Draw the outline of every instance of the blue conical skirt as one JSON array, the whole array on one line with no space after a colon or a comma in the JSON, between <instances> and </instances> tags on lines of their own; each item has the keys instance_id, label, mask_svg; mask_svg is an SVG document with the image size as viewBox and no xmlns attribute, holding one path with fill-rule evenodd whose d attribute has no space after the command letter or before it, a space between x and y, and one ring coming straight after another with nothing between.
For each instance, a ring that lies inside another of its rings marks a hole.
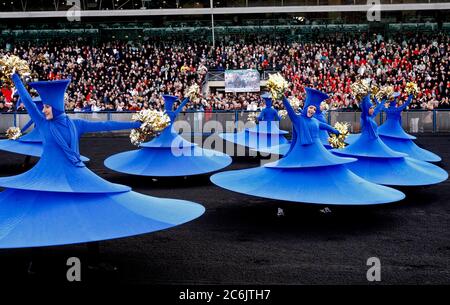
<instances>
[{"instance_id":1,"label":"blue conical skirt","mask_svg":"<svg viewBox=\"0 0 450 305\"><path fill-rule=\"evenodd\" d=\"M60 160L57 166L54 166L55 157L51 156L52 152L44 154L34 167L27 171L18 175L4 177L0 177L0 187L20 190L49 192L78 193L116 193L132 190L128 186L112 183L97 175L86 167L78 167L74 166L65 158Z\"/></svg>"},{"instance_id":2,"label":"blue conical skirt","mask_svg":"<svg viewBox=\"0 0 450 305\"><path fill-rule=\"evenodd\" d=\"M265 148L262 148L258 150L260 153L267 154L281 155L282 156L286 155L290 148L291 144L290 142L287 144L283 144L269 147ZM321 141L325 148L329 149L329 150L333 148L329 145L325 145L321 138Z\"/></svg>"},{"instance_id":3,"label":"blue conical skirt","mask_svg":"<svg viewBox=\"0 0 450 305\"><path fill-rule=\"evenodd\" d=\"M35 128L26 134L21 136L18 140L18 141L23 142L42 142L42 137L38 129Z\"/></svg>"},{"instance_id":4,"label":"blue conical skirt","mask_svg":"<svg viewBox=\"0 0 450 305\"><path fill-rule=\"evenodd\" d=\"M412 140L417 138L416 137L408 134L401 128L400 124L389 124L392 123L386 124L388 122L387 120L384 124L379 127L378 128L378 132L379 136L386 136L394 137L400 139L408 139ZM357 141L361 135L361 133L357 133L355 134L349 134L347 137L345 142L349 145L350 145ZM395 150L397 150L392 147L391 148Z\"/></svg>"},{"instance_id":5,"label":"blue conical skirt","mask_svg":"<svg viewBox=\"0 0 450 305\"><path fill-rule=\"evenodd\" d=\"M387 136L395 138L404 139L416 139L416 137L408 134L404 130L401 125L399 120L395 119L390 119L388 118L382 125L378 127L378 134L380 135Z\"/></svg>"},{"instance_id":6,"label":"blue conical skirt","mask_svg":"<svg viewBox=\"0 0 450 305\"><path fill-rule=\"evenodd\" d=\"M327 149L331 149L331 145L330 145L328 140L329 136L328 132L325 130L321 130L323 129L319 130L319 137L321 141L321 142Z\"/></svg>"},{"instance_id":7,"label":"blue conical skirt","mask_svg":"<svg viewBox=\"0 0 450 305\"><path fill-rule=\"evenodd\" d=\"M11 140L7 139L3 140L0 140L0 150L6 151L19 154L36 157L41 157L43 151L42 138L38 130L35 128L26 134L21 136L18 140Z\"/></svg>"},{"instance_id":8,"label":"blue conical skirt","mask_svg":"<svg viewBox=\"0 0 450 305\"><path fill-rule=\"evenodd\" d=\"M345 147L346 148L332 150L332 151L342 155L353 157L363 157L386 158L398 158L407 157L407 154L395 151L388 147L379 137L372 139L368 136L364 134L363 136L359 136L357 140L352 144Z\"/></svg>"},{"instance_id":9,"label":"blue conical skirt","mask_svg":"<svg viewBox=\"0 0 450 305\"><path fill-rule=\"evenodd\" d=\"M290 141L288 144L284 144L272 146L271 147L261 148L258 150L253 150L255 151L259 151L260 153L267 154L271 154L284 156L289 150L291 145Z\"/></svg>"},{"instance_id":10,"label":"blue conical skirt","mask_svg":"<svg viewBox=\"0 0 450 305\"><path fill-rule=\"evenodd\" d=\"M251 133L245 131L237 133L220 133L219 136L225 140L246 147L259 151L259 150L269 148L276 145L285 144L289 143L287 139L281 134L261 134Z\"/></svg>"},{"instance_id":11,"label":"blue conical skirt","mask_svg":"<svg viewBox=\"0 0 450 305\"><path fill-rule=\"evenodd\" d=\"M346 138L345 142L349 145L353 144L354 143L358 140L361 135L362 134L359 133L355 134L349 134Z\"/></svg>"},{"instance_id":12,"label":"blue conical skirt","mask_svg":"<svg viewBox=\"0 0 450 305\"><path fill-rule=\"evenodd\" d=\"M195 219L204 213L204 207L196 203L182 200L164 199L143 195L132 191L112 194L106 193L100 194L59 193L8 189L0 193L0 248L16 248L48 246L79 243L105 240L130 236L158 231L179 225Z\"/></svg>"},{"instance_id":13,"label":"blue conical skirt","mask_svg":"<svg viewBox=\"0 0 450 305\"><path fill-rule=\"evenodd\" d=\"M441 157L427 150L423 149L418 146L410 139L404 139L388 137L379 135L380 137L387 146L394 150L408 154L409 157L424 161L431 162L441 162Z\"/></svg>"},{"instance_id":14,"label":"blue conical skirt","mask_svg":"<svg viewBox=\"0 0 450 305\"><path fill-rule=\"evenodd\" d=\"M289 132L282 130L280 130L276 124L259 124L252 128L246 129L243 131L235 133L219 133L220 137L230 142L258 151L261 149L264 149L283 144L287 144L290 142L283 136Z\"/></svg>"},{"instance_id":15,"label":"blue conical skirt","mask_svg":"<svg viewBox=\"0 0 450 305\"><path fill-rule=\"evenodd\" d=\"M292 168L286 169L261 167L217 173L210 178L213 183L223 188L240 193L266 198L286 201L333 205L370 205L387 203L401 200L405 197L403 193L394 189L369 182L359 177L350 171L343 165L305 168Z\"/></svg>"},{"instance_id":16,"label":"blue conical skirt","mask_svg":"<svg viewBox=\"0 0 450 305\"><path fill-rule=\"evenodd\" d=\"M446 180L448 177L448 173L440 167L430 163L408 157L398 158L385 158L363 157L357 157L358 161L344 165L359 176L369 181L379 184L397 186L409 186L430 185L439 183ZM335 151L336 154L340 155L338 151ZM350 155L342 154L342 156L348 156Z\"/></svg>"},{"instance_id":17,"label":"blue conical skirt","mask_svg":"<svg viewBox=\"0 0 450 305\"><path fill-rule=\"evenodd\" d=\"M203 149L196 145L177 148L164 147L158 148L146 147L113 155L107 158L104 162L105 166L115 171L135 175L160 177L197 175L217 171L229 165L232 161L231 157L223 153L213 150Z\"/></svg>"},{"instance_id":18,"label":"blue conical skirt","mask_svg":"<svg viewBox=\"0 0 450 305\"><path fill-rule=\"evenodd\" d=\"M1 150L13 153L21 154L29 156L37 157L41 157L43 151L43 147L42 142L23 142L16 140L2 139L4 140L0 140L0 150Z\"/></svg>"},{"instance_id":19,"label":"blue conical skirt","mask_svg":"<svg viewBox=\"0 0 450 305\"><path fill-rule=\"evenodd\" d=\"M43 150L43 146L42 142L36 142L32 141L32 142L16 140L2 139L4 140L0 140L0 150L18 154L40 158L42 155ZM84 156L81 156L81 160L84 162L90 161L90 159Z\"/></svg>"}]
</instances>

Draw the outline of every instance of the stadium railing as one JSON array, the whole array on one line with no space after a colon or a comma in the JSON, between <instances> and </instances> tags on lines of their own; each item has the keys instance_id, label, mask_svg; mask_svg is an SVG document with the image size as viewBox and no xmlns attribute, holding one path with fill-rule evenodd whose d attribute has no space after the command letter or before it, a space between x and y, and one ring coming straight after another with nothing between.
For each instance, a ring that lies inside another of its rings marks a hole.
<instances>
[{"instance_id":1,"label":"stadium railing","mask_svg":"<svg viewBox=\"0 0 450 305\"><path fill-rule=\"evenodd\" d=\"M183 122L178 126L183 129L183 133L200 134L207 135L216 132L230 132L241 131L244 127L248 127L248 116L256 111L248 111L235 110L231 111L216 111L212 112L194 111L184 112L176 119ZM411 110L402 112L402 125L406 132L413 133L450 133L450 109L428 110ZM67 114L72 118L77 118L95 121L106 121L110 120L121 121L130 121L133 112L73 112ZM327 113L328 121L332 126L337 122L348 122L352 133L360 132L360 112L354 111L331 110ZM4 134L10 126L22 127L28 122L29 118L28 114L24 113L7 112L5 113L0 113L0 133ZM287 117L280 122L280 128L286 130L291 131L292 126L290 121ZM377 123L382 124L386 118L384 113L376 117Z\"/></svg>"}]
</instances>

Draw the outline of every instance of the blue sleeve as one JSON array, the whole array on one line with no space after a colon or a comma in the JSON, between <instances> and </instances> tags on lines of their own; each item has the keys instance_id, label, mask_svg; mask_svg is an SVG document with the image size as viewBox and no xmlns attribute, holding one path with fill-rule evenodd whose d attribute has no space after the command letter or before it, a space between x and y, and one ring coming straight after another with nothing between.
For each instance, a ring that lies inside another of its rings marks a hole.
<instances>
[{"instance_id":1,"label":"blue sleeve","mask_svg":"<svg viewBox=\"0 0 450 305\"><path fill-rule=\"evenodd\" d=\"M413 96L414 95L410 94L407 101L401 106L397 108L400 109L398 110L402 111L411 103Z\"/></svg>"},{"instance_id":2,"label":"blue sleeve","mask_svg":"<svg viewBox=\"0 0 450 305\"><path fill-rule=\"evenodd\" d=\"M327 130L328 132L333 133L338 135L340 134L338 130L327 124L320 121L319 122L319 128L323 130Z\"/></svg>"},{"instance_id":3,"label":"blue sleeve","mask_svg":"<svg viewBox=\"0 0 450 305\"><path fill-rule=\"evenodd\" d=\"M30 119L21 130L21 133L23 133L29 128L30 128L33 123L32 119L31 121Z\"/></svg>"},{"instance_id":4,"label":"blue sleeve","mask_svg":"<svg viewBox=\"0 0 450 305\"><path fill-rule=\"evenodd\" d=\"M36 105L32 100L31 96L30 95L23 84L18 74L13 74L12 79L21 99L21 100L34 123L37 125L41 124L45 119L44 116L39 110Z\"/></svg>"},{"instance_id":5,"label":"blue sleeve","mask_svg":"<svg viewBox=\"0 0 450 305\"><path fill-rule=\"evenodd\" d=\"M182 102L179 107L175 110L175 114L178 115L186 105L189 101L189 97L186 97Z\"/></svg>"},{"instance_id":6,"label":"blue sleeve","mask_svg":"<svg viewBox=\"0 0 450 305\"><path fill-rule=\"evenodd\" d=\"M141 122L128 122L108 121L98 122L79 119L75 119L74 122L77 126L79 134L87 133L92 132L111 131L116 130L123 130L137 128L141 126Z\"/></svg>"},{"instance_id":7,"label":"blue sleeve","mask_svg":"<svg viewBox=\"0 0 450 305\"><path fill-rule=\"evenodd\" d=\"M377 106L375 107L374 112L372 116L372 117L376 117L379 113L385 109L383 101L384 101L384 100L380 103L379 104L377 100L376 99L375 97L376 103L377 101Z\"/></svg>"},{"instance_id":8,"label":"blue sleeve","mask_svg":"<svg viewBox=\"0 0 450 305\"><path fill-rule=\"evenodd\" d=\"M283 97L283 104L287 111L288 115L293 122L297 121L298 119L297 115L295 111L292 107L290 103L286 98L287 97Z\"/></svg>"},{"instance_id":9,"label":"blue sleeve","mask_svg":"<svg viewBox=\"0 0 450 305\"><path fill-rule=\"evenodd\" d=\"M318 121L323 123L327 123L327 121L323 112L314 116Z\"/></svg>"}]
</instances>

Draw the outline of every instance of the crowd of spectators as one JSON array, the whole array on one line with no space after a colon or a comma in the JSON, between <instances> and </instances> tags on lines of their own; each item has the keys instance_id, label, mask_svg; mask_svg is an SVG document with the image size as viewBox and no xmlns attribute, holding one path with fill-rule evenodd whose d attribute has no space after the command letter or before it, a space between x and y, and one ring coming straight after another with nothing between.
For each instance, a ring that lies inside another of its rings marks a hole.
<instances>
[{"instance_id":1,"label":"crowd of spectators","mask_svg":"<svg viewBox=\"0 0 450 305\"><path fill-rule=\"evenodd\" d=\"M356 109L357 105L351 94L350 86L358 77L371 78L379 85L393 85L397 91L403 92L407 82L415 81L421 90L411 107L421 109L450 108L449 94L450 90L449 73L450 40L448 35L441 33L416 34L385 37L371 34L345 35L331 35L316 39L312 42L288 42L281 37L249 36L242 38L230 37L217 41L215 49L203 39L177 40L166 38L130 43L116 41L95 45L80 41L57 41L39 46L31 43L13 44L10 50L0 49L0 55L15 54L28 61L33 73L31 77L40 80L51 80L72 77L66 100L66 110L78 112L101 111L136 111L142 109L163 109L161 94L183 95L187 87L195 83L202 85L208 71L222 71L228 69L256 69L260 71L280 71L291 84L289 95L303 99L305 86L317 88L330 94L329 102L331 109ZM247 93L235 94L216 91L205 95L187 106L187 110L254 110L262 106L259 93ZM0 94L0 112L14 111L17 100L13 97L11 88L3 83ZM283 106L279 103L274 103L277 109Z\"/></svg>"}]
</instances>

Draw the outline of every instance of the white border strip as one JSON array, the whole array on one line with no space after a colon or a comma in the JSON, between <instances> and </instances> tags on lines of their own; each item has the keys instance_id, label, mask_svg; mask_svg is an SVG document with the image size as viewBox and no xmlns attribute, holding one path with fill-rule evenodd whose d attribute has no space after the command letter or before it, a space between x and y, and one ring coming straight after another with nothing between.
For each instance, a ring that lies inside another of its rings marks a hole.
<instances>
[{"instance_id":1,"label":"white border strip","mask_svg":"<svg viewBox=\"0 0 450 305\"><path fill-rule=\"evenodd\" d=\"M156 16L179 15L200 15L221 14L225 15L230 14L252 14L275 13L296 13L319 12L365 12L374 7L371 5L320 5L316 6L282 6L260 7L242 7L212 8L190 9L148 9L126 10L83 10L79 11L81 17L115 17L138 16ZM400 11L423 10L450 10L450 2L445 3L430 3L408 4L388 4L380 5L377 9L384 11ZM0 12L0 19L27 18L63 18L67 16L68 11L30 11L28 12Z\"/></svg>"}]
</instances>

